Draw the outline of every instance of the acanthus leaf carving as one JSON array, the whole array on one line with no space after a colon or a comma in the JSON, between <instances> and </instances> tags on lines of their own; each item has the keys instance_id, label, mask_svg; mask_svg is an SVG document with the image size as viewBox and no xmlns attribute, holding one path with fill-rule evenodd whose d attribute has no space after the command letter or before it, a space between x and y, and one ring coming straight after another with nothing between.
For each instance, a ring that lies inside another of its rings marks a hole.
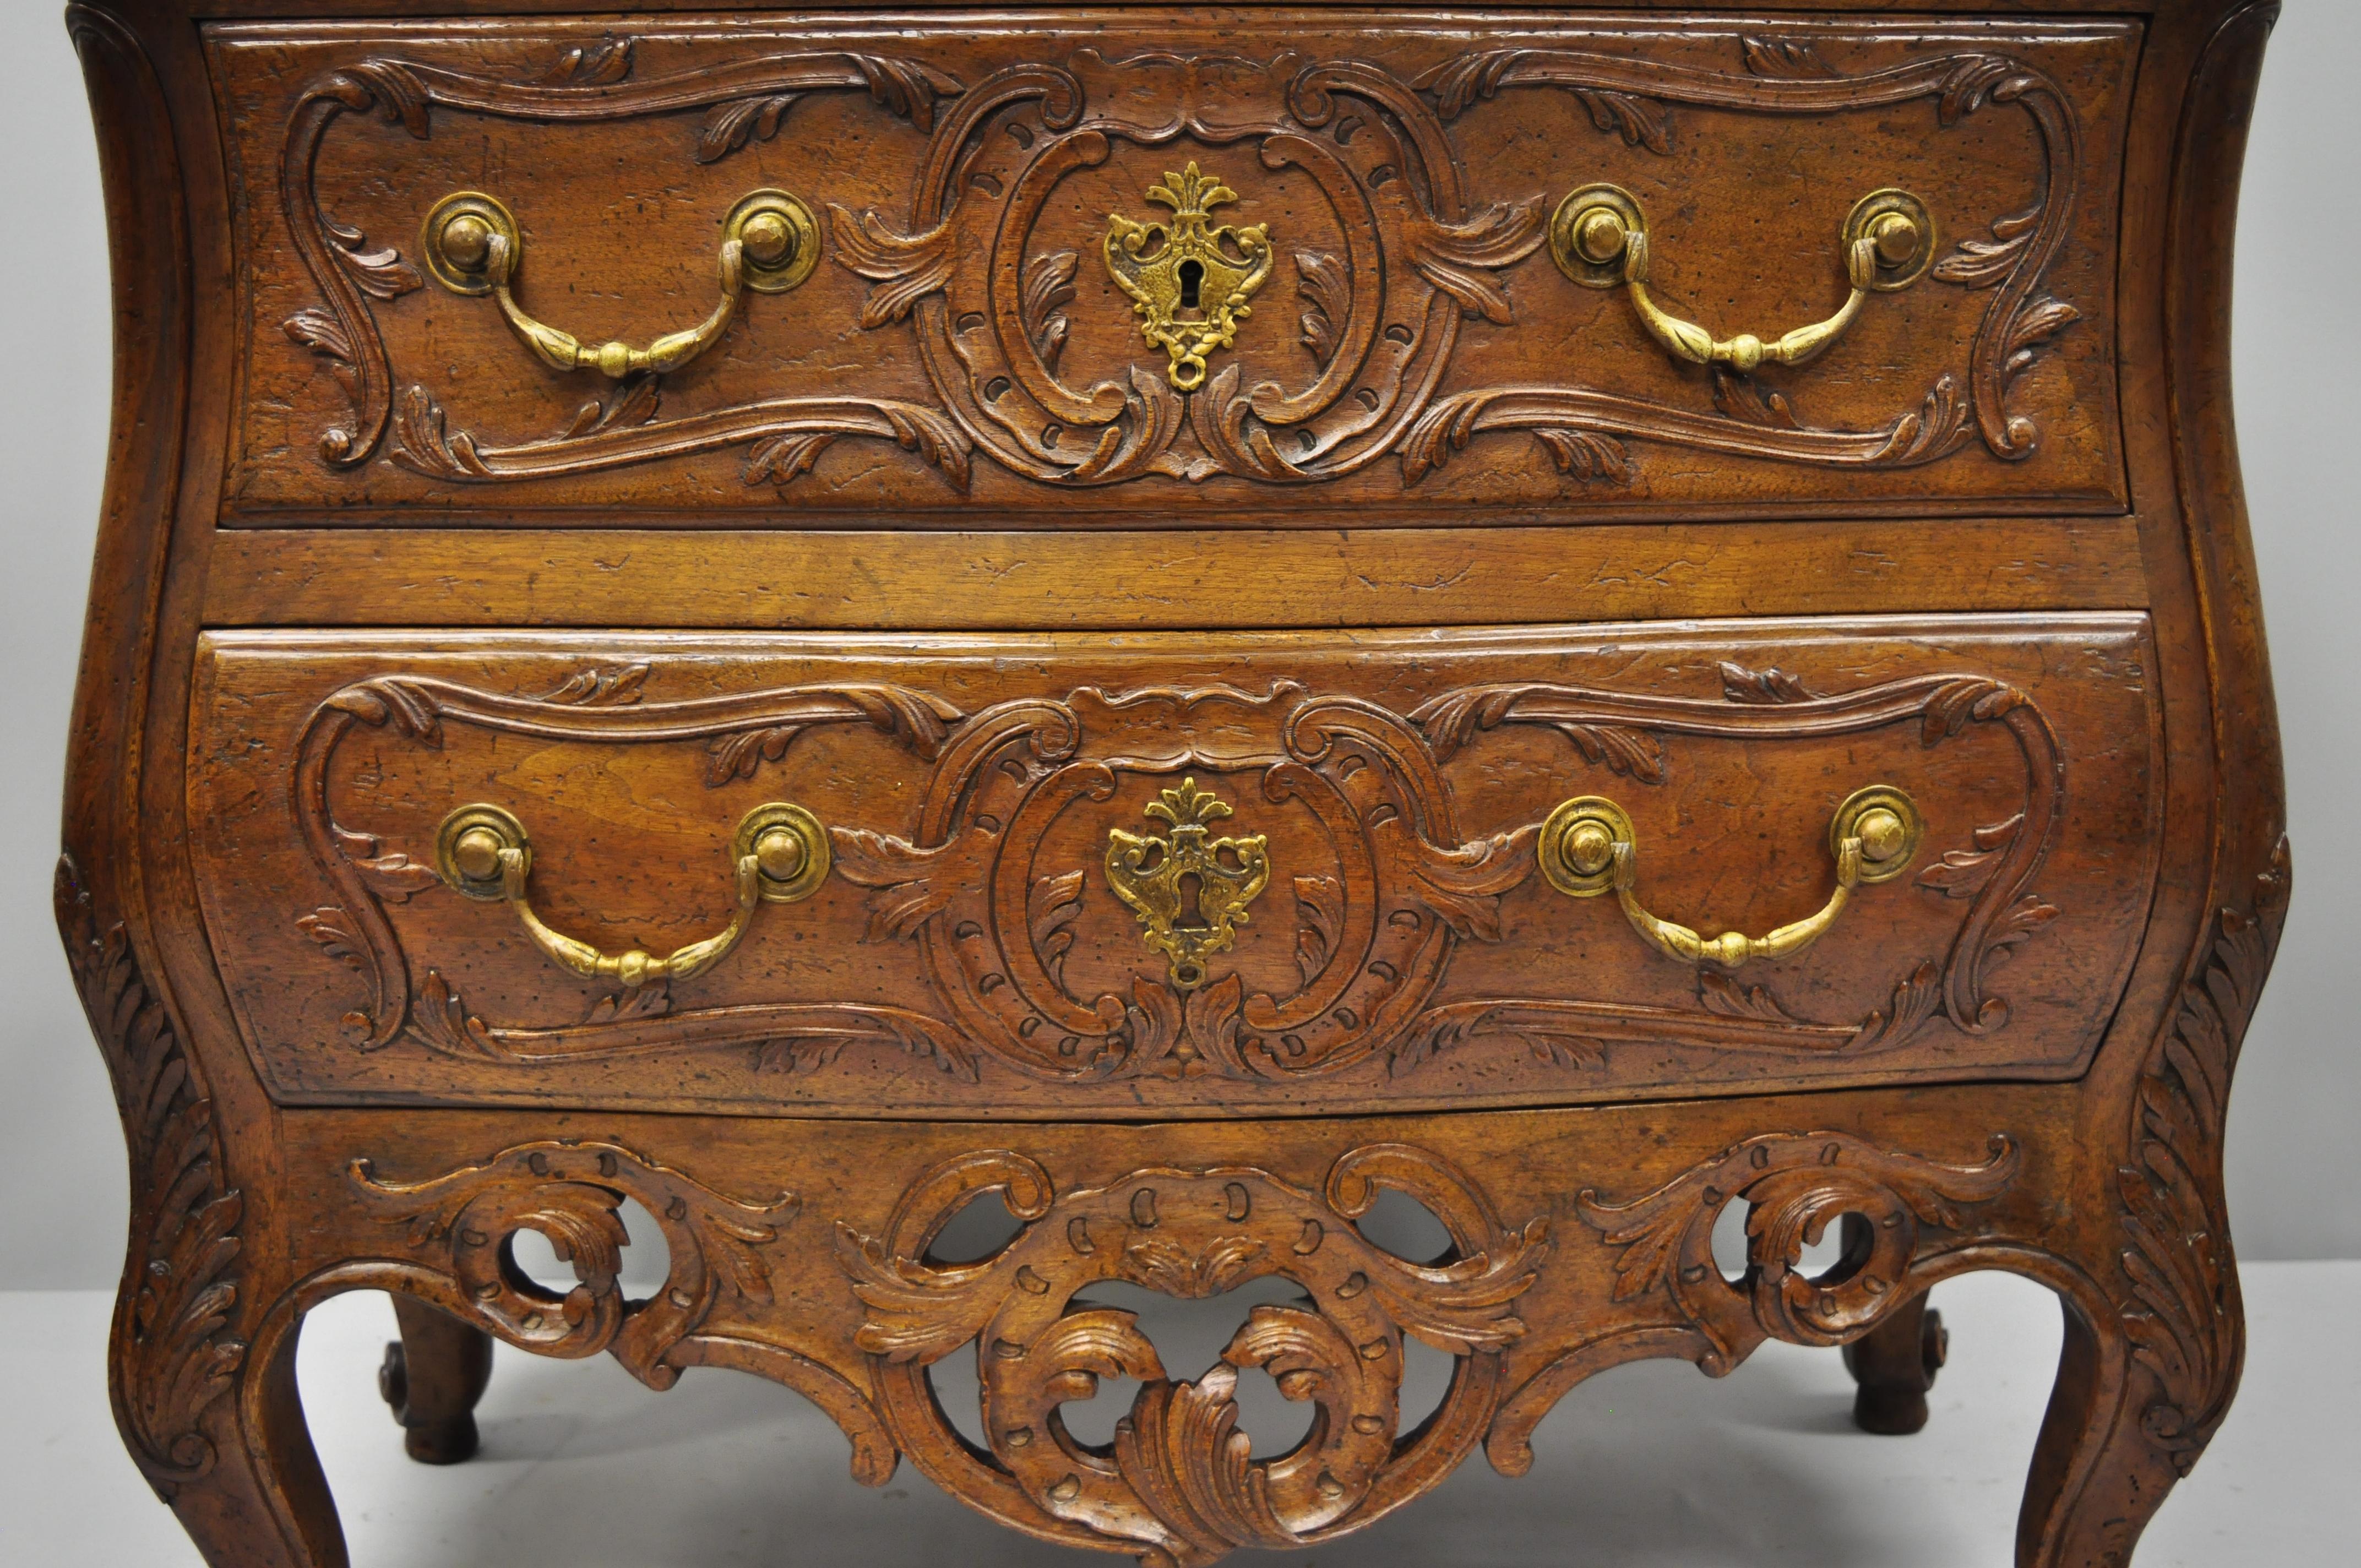
<instances>
[{"instance_id":1,"label":"acanthus leaf carving","mask_svg":"<svg viewBox=\"0 0 2361 1568\"><path fill-rule=\"evenodd\" d=\"M109 1379L117 1422L141 1471L164 1500L212 1472L218 1455L203 1428L213 1409L229 1395L246 1361L247 1344L234 1333L241 1296L243 1193L227 1185L213 1112L170 1015L151 988L122 922L101 928L94 902L71 856L59 861L53 883L54 911L78 992L109 1067L130 1156L133 1218L127 1269L138 1283L117 1301Z\"/></svg>"},{"instance_id":2,"label":"acanthus leaf carving","mask_svg":"<svg viewBox=\"0 0 2361 1568\"><path fill-rule=\"evenodd\" d=\"M1260 1168L1140 1169L1106 1186L1060 1192L1044 1167L1015 1151L983 1151L935 1169L906 1191L880 1235L839 1221L837 1258L868 1311L857 1341L872 1358L879 1398L913 1463L937 1483L986 1513L1049 1538L1205 1564L1240 1546L1294 1546L1437 1482L1473 1445L1499 1395L1499 1356L1526 1332L1513 1307L1532 1286L1550 1245L1544 1220L1506 1228L1464 1175L1431 1153L1384 1144L1342 1154L1316 1194ZM1104 1279L1198 1299L1265 1276L1290 1279L1310 1293L1307 1305L1256 1307L1211 1371L1191 1381L1171 1379L1134 1313L1076 1303L1076 1294ZM1258 1461L1237 1424L1236 1374L1250 1367L1269 1371L1285 1397L1317 1406L1312 1432L1293 1453ZM1386 1188L1426 1204L1452 1234L1449 1262L1412 1265L1367 1242L1354 1225ZM989 1258L944 1266L925 1255L928 1239L975 1193L1000 1190L1022 1229ZM972 1343L978 1346L987 1457L961 1441L929 1388L924 1368ZM1442 1413L1415 1432L1398 1436L1403 1338L1418 1338L1458 1360ZM1064 1427L1059 1407L1092 1396L1105 1377L1135 1377L1144 1386L1108 1450L1082 1450Z\"/></svg>"},{"instance_id":3,"label":"acanthus leaf carving","mask_svg":"<svg viewBox=\"0 0 2361 1568\"><path fill-rule=\"evenodd\" d=\"M2278 947L2292 887L2289 849L2283 837L2255 886L2249 908L2222 908L2198 973L2184 985L2173 1018L2145 1063L2133 1112L2130 1161L2116 1173L2125 1245L2119 1260L2131 1290L2120 1309L2135 1359L2153 1378L2155 1391L2141 1428L2181 1475L2189 1474L2213 1438L2235 1393L2244 1350L2243 1313L2221 1192L2222 1139L2229 1085L2238 1053Z\"/></svg>"}]
</instances>

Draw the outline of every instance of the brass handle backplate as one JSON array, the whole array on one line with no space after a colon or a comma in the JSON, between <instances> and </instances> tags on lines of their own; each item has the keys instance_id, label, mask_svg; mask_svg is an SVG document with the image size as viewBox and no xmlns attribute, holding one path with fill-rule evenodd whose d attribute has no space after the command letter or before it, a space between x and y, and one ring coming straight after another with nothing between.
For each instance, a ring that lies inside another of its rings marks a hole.
<instances>
[{"instance_id":1,"label":"brass handle backplate","mask_svg":"<svg viewBox=\"0 0 2361 1568\"><path fill-rule=\"evenodd\" d=\"M1905 873L1923 836L1923 820L1912 798L1900 790L1882 784L1857 791L1838 808L1829 824L1829 847L1837 864L1837 887L1827 904L1814 915L1754 938L1733 932L1708 938L1693 929L1652 915L1636 894L1637 838L1628 815L1611 800L1590 795L1561 803L1545 822L1536 849L1542 871L1553 886L1573 897L1592 897L1613 891L1634 930L1659 950L1678 960L1736 968L1753 959L1776 959L1803 950L1832 927L1858 886L1889 881Z\"/></svg>"},{"instance_id":2,"label":"brass handle backplate","mask_svg":"<svg viewBox=\"0 0 2361 1568\"><path fill-rule=\"evenodd\" d=\"M445 817L436 835L435 865L446 884L469 898L509 903L530 938L560 967L585 979L615 981L630 991L659 980L689 978L710 968L738 945L761 902L796 902L815 893L829 873L831 856L827 831L808 809L786 802L758 806L739 823L731 847L737 909L722 932L659 957L636 949L612 955L548 927L531 905L527 887L532 866L532 847L522 822L502 807L485 804L463 806Z\"/></svg>"},{"instance_id":3,"label":"brass handle backplate","mask_svg":"<svg viewBox=\"0 0 2361 1568\"><path fill-rule=\"evenodd\" d=\"M818 223L808 205L789 192L765 188L742 198L724 219L719 264L720 300L709 317L695 327L662 335L643 348L611 341L593 347L527 313L514 299L513 287L522 257L522 240L516 220L501 202L479 192L460 192L445 197L430 211L423 229L423 253L430 271L443 286L463 295L492 294L515 334L546 363L561 371L592 367L616 378L642 371L670 372L697 356L719 339L746 291L785 292L807 280L817 264L820 247Z\"/></svg>"},{"instance_id":4,"label":"brass handle backplate","mask_svg":"<svg viewBox=\"0 0 2361 1568\"><path fill-rule=\"evenodd\" d=\"M1840 245L1851 292L1834 316L1768 339L1746 332L1723 340L1703 326L1671 315L1656 304L1650 291L1651 238L1647 220L1636 198L1620 187L1601 183L1579 188L1565 197L1552 218L1550 249L1560 269L1578 284L1600 290L1624 285L1645 328L1676 358L1701 365L1724 364L1746 373L1763 364L1803 365L1821 354L1850 328L1872 293L1905 290L1924 275L1933 262L1937 236L1933 217L1920 199L1898 189L1875 191L1855 204L1843 227Z\"/></svg>"}]
</instances>

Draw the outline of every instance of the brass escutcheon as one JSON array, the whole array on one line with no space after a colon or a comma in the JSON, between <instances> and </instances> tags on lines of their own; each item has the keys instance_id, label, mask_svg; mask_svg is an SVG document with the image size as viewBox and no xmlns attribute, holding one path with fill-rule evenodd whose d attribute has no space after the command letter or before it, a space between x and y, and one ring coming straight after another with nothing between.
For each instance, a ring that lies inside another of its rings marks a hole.
<instances>
[{"instance_id":1,"label":"brass escutcheon","mask_svg":"<svg viewBox=\"0 0 2361 1568\"><path fill-rule=\"evenodd\" d=\"M1910 795L1893 785L1874 784L1856 791L1840 805L1830 819L1829 845L1838 868L1836 890L1821 911L1755 938L1733 932L1711 938L1649 913L1636 896L1637 837L1629 817L1616 802L1590 795L1563 802L1546 818L1535 847L1544 879L1560 892L1581 899L1614 892L1632 927L1654 948L1675 959L1735 968L1753 959L1779 959L1802 951L1832 927L1857 887L1893 880L1905 872L1924 835L1924 820Z\"/></svg>"},{"instance_id":2,"label":"brass escutcheon","mask_svg":"<svg viewBox=\"0 0 2361 1568\"><path fill-rule=\"evenodd\" d=\"M1210 209L1238 200L1236 192L1191 161L1183 171L1164 173L1164 183L1148 189L1146 197L1175 210L1171 222L1139 223L1114 214L1101 249L1113 280L1132 299L1145 340L1169 354L1168 378L1176 390L1191 393L1205 384L1208 355L1234 345L1238 323L1252 314L1247 302L1268 277L1275 258L1265 225L1210 227Z\"/></svg>"},{"instance_id":3,"label":"brass escutcheon","mask_svg":"<svg viewBox=\"0 0 2361 1568\"><path fill-rule=\"evenodd\" d=\"M1187 777L1177 789L1166 788L1142 813L1170 825L1165 834L1143 836L1111 828L1104 866L1108 884L1139 919L1145 945L1167 956L1170 979L1176 989L1191 991L1207 980L1206 959L1232 946L1237 927L1248 923L1247 907L1263 890L1270 875L1266 836L1211 839L1208 824L1231 816L1233 808Z\"/></svg>"},{"instance_id":4,"label":"brass escutcheon","mask_svg":"<svg viewBox=\"0 0 2361 1568\"><path fill-rule=\"evenodd\" d=\"M480 803L462 806L447 815L436 831L434 864L445 883L470 899L508 902L530 938L561 968L587 979L612 979L631 991L659 979L686 979L718 963L741 938L759 902L791 903L811 896L828 877L833 861L826 828L810 811L793 803L776 802L755 806L737 825L730 850L738 907L723 932L659 957L636 949L612 955L551 929L533 909L526 887L532 868L532 846L521 819L500 806Z\"/></svg>"},{"instance_id":5,"label":"brass escutcheon","mask_svg":"<svg viewBox=\"0 0 2361 1568\"><path fill-rule=\"evenodd\" d=\"M765 188L739 200L723 220L719 265L721 299L713 313L699 326L663 335L642 349L616 341L592 346L525 313L513 297L512 287L524 253L520 228L511 212L495 197L478 192L456 192L434 204L422 226L423 254L430 272L444 287L465 296L493 295L513 332L546 363L560 370L593 367L614 378L643 371L667 372L689 362L718 341L746 289L771 294L793 289L809 278L820 256L819 230L815 215L800 197Z\"/></svg>"},{"instance_id":6,"label":"brass escutcheon","mask_svg":"<svg viewBox=\"0 0 2361 1568\"><path fill-rule=\"evenodd\" d=\"M1874 191L1856 203L1840 231L1840 249L1852 292L1834 316L1767 340L1749 332L1722 340L1700 325L1668 314L1656 304L1650 291L1651 240L1647 220L1636 196L1616 185L1601 183L1580 187L1565 197L1553 216L1549 236L1551 254L1560 269L1575 282L1595 290L1626 286L1645 329L1677 358L1700 365L1723 364L1746 373L1765 363L1802 365L1822 354L1851 326L1870 294L1906 290L1931 268L1937 247L1936 223L1923 201L1894 188Z\"/></svg>"}]
</instances>

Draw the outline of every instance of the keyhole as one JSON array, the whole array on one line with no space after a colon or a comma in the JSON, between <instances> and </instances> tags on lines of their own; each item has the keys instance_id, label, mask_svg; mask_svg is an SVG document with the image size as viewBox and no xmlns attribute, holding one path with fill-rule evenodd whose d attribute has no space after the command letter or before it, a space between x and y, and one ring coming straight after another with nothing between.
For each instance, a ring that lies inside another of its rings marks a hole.
<instances>
[{"instance_id":1,"label":"keyhole","mask_svg":"<svg viewBox=\"0 0 2361 1568\"><path fill-rule=\"evenodd\" d=\"M1177 887L1180 907L1174 923L1177 928L1203 929L1210 927L1210 921L1204 916L1200 906L1202 882L1195 872L1182 875Z\"/></svg>"},{"instance_id":2,"label":"keyhole","mask_svg":"<svg viewBox=\"0 0 2361 1568\"><path fill-rule=\"evenodd\" d=\"M1180 305L1181 309L1193 311L1200 308L1200 298L1204 268L1199 261L1189 259L1181 262L1178 269L1178 276L1180 288Z\"/></svg>"}]
</instances>

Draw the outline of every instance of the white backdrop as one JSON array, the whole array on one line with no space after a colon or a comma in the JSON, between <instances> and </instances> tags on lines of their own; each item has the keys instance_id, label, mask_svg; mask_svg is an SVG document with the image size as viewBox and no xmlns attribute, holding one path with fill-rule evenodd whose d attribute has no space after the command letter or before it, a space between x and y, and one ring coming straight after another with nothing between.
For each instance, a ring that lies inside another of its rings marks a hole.
<instances>
[{"instance_id":1,"label":"white backdrop","mask_svg":"<svg viewBox=\"0 0 2361 1568\"><path fill-rule=\"evenodd\" d=\"M2229 1127L2233 1210L2240 1251L2252 1258L2361 1257L2361 1206L2320 1201L2341 1190L2341 1156L2361 1123L2361 1066L2346 991L2357 979L2336 956L2343 885L2361 885L2361 817L2351 794L2361 774L2354 658L2345 639L2361 619L2361 531L2351 444L2361 440L2361 375L2345 338L2356 308L2349 282L2361 250L2361 112L2348 68L2361 54L2361 6L2347 0L2292 0L2271 48L2253 139L2240 229L2236 358L2241 436L2286 735L2297 879L2288 933L2239 1076ZM11 704L0 738L0 1288L112 1287L119 1268L126 1191L124 1160L106 1080L70 986L49 914L63 745L107 433L109 338L104 225L82 82L54 0L0 0L9 48L0 64L0 208L13 216L0 248L0 336L16 368L0 376L0 633Z\"/></svg>"}]
</instances>

